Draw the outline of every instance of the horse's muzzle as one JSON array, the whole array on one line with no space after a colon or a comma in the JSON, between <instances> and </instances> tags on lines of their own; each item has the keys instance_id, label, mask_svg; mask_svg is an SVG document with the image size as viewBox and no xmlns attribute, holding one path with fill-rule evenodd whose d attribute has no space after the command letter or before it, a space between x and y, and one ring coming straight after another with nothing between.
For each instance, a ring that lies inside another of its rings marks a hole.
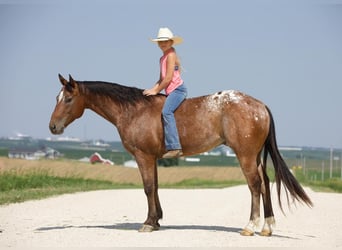
<instances>
[{"instance_id":1,"label":"horse's muzzle","mask_svg":"<svg viewBox=\"0 0 342 250\"><path fill-rule=\"evenodd\" d=\"M58 126L54 123L50 123L49 126L50 130L52 134L62 134L64 131L64 126L60 126L60 127Z\"/></svg>"}]
</instances>

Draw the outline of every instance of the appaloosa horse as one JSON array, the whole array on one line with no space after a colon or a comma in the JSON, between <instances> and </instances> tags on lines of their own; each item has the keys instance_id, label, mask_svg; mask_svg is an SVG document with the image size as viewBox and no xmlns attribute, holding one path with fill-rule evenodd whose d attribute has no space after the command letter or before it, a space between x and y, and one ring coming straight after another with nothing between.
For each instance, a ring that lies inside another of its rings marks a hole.
<instances>
[{"instance_id":1,"label":"appaloosa horse","mask_svg":"<svg viewBox=\"0 0 342 250\"><path fill-rule=\"evenodd\" d=\"M291 198L312 206L312 202L303 189L293 176L279 153L276 142L274 123L270 110L261 102L243 93L232 90L228 90L205 96L186 99L175 113L181 143L184 155L192 155L207 151L221 144L227 145L234 150L247 181L251 194L251 210L248 224L241 231L241 235L254 235L260 216L260 196L262 196L265 222L260 234L269 237L272 233L272 225L274 221L274 216L271 201L269 181L266 171L267 154L271 156L275 170L275 178L277 185L278 200L281 208L280 192L282 183L285 188L286 195L290 194ZM148 202L148 217L139 231L148 232L159 229L160 225L158 221L162 218L162 211L158 194L158 178L156 161L166 152L165 148L161 112L165 97L161 94L154 96L144 96L141 89L111 83L95 81L75 81L69 74L69 82L60 75L59 76L62 88L57 97L57 103L49 124L50 129L53 134L61 134L68 125L76 119L82 116L85 109L89 108L116 126L124 146L135 158L138 164Z\"/></svg>"}]
</instances>

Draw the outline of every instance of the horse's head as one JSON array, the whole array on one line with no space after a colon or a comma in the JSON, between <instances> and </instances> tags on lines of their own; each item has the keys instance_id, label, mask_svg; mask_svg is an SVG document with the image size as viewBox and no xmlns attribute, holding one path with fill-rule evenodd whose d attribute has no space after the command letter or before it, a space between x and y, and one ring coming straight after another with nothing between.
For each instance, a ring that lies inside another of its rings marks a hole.
<instances>
[{"instance_id":1,"label":"horse's head","mask_svg":"<svg viewBox=\"0 0 342 250\"><path fill-rule=\"evenodd\" d=\"M50 121L49 126L51 133L56 134L62 134L65 128L72 122L76 119L82 116L85 108L84 105L84 97L80 95L79 85L69 74L69 81L65 80L59 73L59 80L63 86L57 97L57 103L51 117Z\"/></svg>"}]
</instances>

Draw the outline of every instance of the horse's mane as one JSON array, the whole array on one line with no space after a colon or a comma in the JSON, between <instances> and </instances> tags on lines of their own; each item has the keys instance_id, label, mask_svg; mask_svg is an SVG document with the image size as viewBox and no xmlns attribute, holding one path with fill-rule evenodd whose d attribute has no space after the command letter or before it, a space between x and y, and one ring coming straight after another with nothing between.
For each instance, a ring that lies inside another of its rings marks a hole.
<instances>
[{"instance_id":1,"label":"horse's mane","mask_svg":"<svg viewBox=\"0 0 342 250\"><path fill-rule=\"evenodd\" d=\"M135 87L130 87L114 83L98 81L78 81L82 90L91 94L100 96L107 97L120 103L124 105L134 105L141 102L148 103L152 102L154 98L151 98L151 96L143 96L143 90ZM159 94L156 96L163 96L165 95Z\"/></svg>"}]
</instances>

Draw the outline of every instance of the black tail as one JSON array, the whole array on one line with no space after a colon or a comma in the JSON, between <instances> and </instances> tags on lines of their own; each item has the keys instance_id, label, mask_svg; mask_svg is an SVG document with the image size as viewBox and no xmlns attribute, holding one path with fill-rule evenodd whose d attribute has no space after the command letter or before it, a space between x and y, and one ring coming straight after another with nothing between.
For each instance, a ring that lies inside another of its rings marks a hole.
<instances>
[{"instance_id":1,"label":"black tail","mask_svg":"<svg viewBox=\"0 0 342 250\"><path fill-rule=\"evenodd\" d=\"M278 149L276 140L275 129L274 121L271 112L268 107L266 107L268 111L270 118L270 124L269 133L264 146L264 156L263 163L266 170L266 166L268 153L270 154L275 170L275 177L277 186L277 190L279 205L282 210L282 205L280 196L281 190L281 184L283 183L286 193L288 203L289 205L289 197L288 192L289 192L293 200L296 200L300 202L304 202L306 204L310 207L314 206L312 202L301 186L292 174L289 169L282 157Z\"/></svg>"}]
</instances>

